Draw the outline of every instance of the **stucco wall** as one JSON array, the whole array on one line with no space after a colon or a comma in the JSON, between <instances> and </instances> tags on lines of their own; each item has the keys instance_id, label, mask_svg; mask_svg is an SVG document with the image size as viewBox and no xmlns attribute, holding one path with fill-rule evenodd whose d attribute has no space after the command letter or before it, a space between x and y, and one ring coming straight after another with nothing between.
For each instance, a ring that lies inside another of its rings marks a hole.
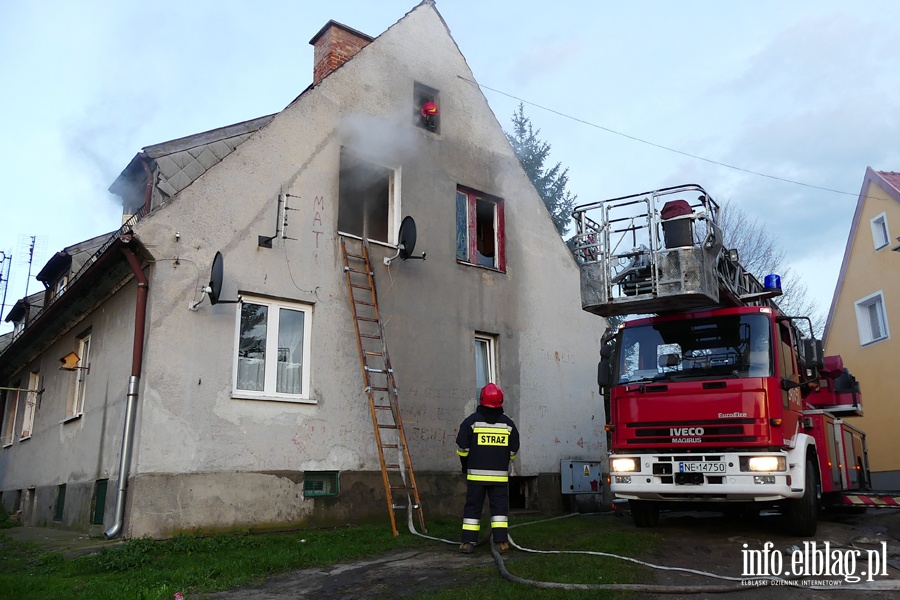
<instances>
[{"instance_id":1,"label":"stucco wall","mask_svg":"<svg viewBox=\"0 0 900 600\"><path fill-rule=\"evenodd\" d=\"M282 112L217 165L135 226L136 239L152 252L145 353L126 517L126 536L166 535L182 530L266 527L366 515L361 505L383 514L383 488L370 485L378 460L362 379L336 229L341 147L394 170L401 197L398 216L413 215L418 225L417 253L427 251L427 261L381 263L395 249L373 245L373 267L413 463L420 480L426 515L450 511L461 498L455 443L456 427L476 407L474 337L476 331L497 336L498 381L507 394L506 408L523 433L514 475L531 477L542 492L535 503L551 511L561 507L559 489L551 485L562 458L603 459L605 418L596 383L599 338L605 321L580 310L577 266L515 157L500 126L477 87L459 78L474 78L434 7L424 3ZM311 398L307 403L236 399L231 395L238 304L203 302L197 311L188 307L200 298L216 251L224 255L225 276L221 299L254 294L312 305ZM109 360L102 419L85 417L77 427L90 429L59 449L58 481L88 481L115 472L121 440L123 398L129 370L134 292L132 283L99 311L121 327L116 343L96 350ZM455 193L459 184L504 199L507 272L456 263ZM412 126L413 85L417 81L440 91L441 125L439 136ZM304 499L299 481L308 470L338 471L351 484L337 499ZM257 236L272 236L281 217L288 223L270 248L260 248ZM292 209L278 216L279 195ZM27 485L23 475L9 479Z\"/></svg>"},{"instance_id":2,"label":"stucco wall","mask_svg":"<svg viewBox=\"0 0 900 600\"><path fill-rule=\"evenodd\" d=\"M886 483L896 480L900 473L900 438L897 434L900 422L895 404L900 378L896 365L900 346L900 275L900 254L891 251L895 239L900 233L900 204L877 185L869 185L864 192L867 197L862 207L826 343L826 354L840 354L845 364L860 382L864 411L864 417L853 419L853 424L866 431L871 471L881 473L876 480ZM883 293L886 314L890 335L888 339L861 346L854 303L879 291ZM876 251L874 246L870 220L885 212L892 241L887 246Z\"/></svg>"}]
</instances>

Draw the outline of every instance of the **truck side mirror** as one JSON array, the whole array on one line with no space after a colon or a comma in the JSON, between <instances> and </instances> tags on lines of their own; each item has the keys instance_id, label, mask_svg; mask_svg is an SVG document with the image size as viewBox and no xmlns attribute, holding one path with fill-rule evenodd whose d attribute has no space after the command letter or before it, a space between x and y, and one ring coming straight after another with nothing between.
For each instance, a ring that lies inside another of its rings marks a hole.
<instances>
[{"instance_id":1,"label":"truck side mirror","mask_svg":"<svg viewBox=\"0 0 900 600\"><path fill-rule=\"evenodd\" d=\"M611 365L608 358L603 358L598 364L597 383L601 390L610 388L611 380Z\"/></svg>"},{"instance_id":2,"label":"truck side mirror","mask_svg":"<svg viewBox=\"0 0 900 600\"><path fill-rule=\"evenodd\" d=\"M802 385L798 382L788 378L783 378L781 381L781 386L784 391L789 391L789 390L797 388Z\"/></svg>"}]
</instances>

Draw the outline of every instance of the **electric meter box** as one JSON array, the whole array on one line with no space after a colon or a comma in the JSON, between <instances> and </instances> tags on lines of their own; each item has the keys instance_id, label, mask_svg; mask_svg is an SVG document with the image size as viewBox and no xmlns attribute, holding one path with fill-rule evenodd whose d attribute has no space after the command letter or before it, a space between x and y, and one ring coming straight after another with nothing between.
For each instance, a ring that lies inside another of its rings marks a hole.
<instances>
[{"instance_id":1,"label":"electric meter box","mask_svg":"<svg viewBox=\"0 0 900 600\"><path fill-rule=\"evenodd\" d=\"M601 493L603 485L602 466L603 462L599 460L592 461L582 460L571 460L563 459L561 463L561 493L566 494L580 494Z\"/></svg>"}]
</instances>

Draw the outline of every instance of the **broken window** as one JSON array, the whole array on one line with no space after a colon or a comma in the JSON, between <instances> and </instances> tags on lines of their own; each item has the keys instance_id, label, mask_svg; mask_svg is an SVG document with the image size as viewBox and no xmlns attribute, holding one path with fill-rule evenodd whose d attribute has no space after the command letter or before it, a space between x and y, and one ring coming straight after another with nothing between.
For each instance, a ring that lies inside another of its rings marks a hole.
<instances>
[{"instance_id":1,"label":"broken window","mask_svg":"<svg viewBox=\"0 0 900 600\"><path fill-rule=\"evenodd\" d=\"M339 189L338 228L339 232L384 243L391 243L394 235L394 216L399 213L398 202L395 198L395 174L394 170L359 158L348 152L342 151L341 158Z\"/></svg>"},{"instance_id":2,"label":"broken window","mask_svg":"<svg viewBox=\"0 0 900 600\"><path fill-rule=\"evenodd\" d=\"M457 195L457 257L458 261L505 271L505 244L503 200L463 188L458 188Z\"/></svg>"},{"instance_id":3,"label":"broken window","mask_svg":"<svg viewBox=\"0 0 900 600\"><path fill-rule=\"evenodd\" d=\"M416 81L414 85L414 95L413 102L415 123L419 127L438 134L440 133L439 98L438 91Z\"/></svg>"},{"instance_id":4,"label":"broken window","mask_svg":"<svg viewBox=\"0 0 900 600\"><path fill-rule=\"evenodd\" d=\"M65 418L69 419L81 416L84 412L84 406L89 375L90 363L91 335L89 331L80 336L77 340L76 354L79 358L75 372L75 385L68 399Z\"/></svg>"}]
</instances>

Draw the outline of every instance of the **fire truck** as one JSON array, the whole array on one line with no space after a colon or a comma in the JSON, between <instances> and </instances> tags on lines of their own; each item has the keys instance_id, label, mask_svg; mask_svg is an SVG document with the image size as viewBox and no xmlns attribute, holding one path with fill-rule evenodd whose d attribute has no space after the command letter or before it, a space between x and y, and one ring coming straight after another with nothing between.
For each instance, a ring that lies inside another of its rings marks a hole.
<instances>
[{"instance_id":1,"label":"fire truck","mask_svg":"<svg viewBox=\"0 0 900 600\"><path fill-rule=\"evenodd\" d=\"M814 535L820 506L890 501L868 491L870 481L865 434L846 420L863 413L859 384L837 356L825 356L808 317L786 315L773 300L782 294L778 275L765 276L763 283L741 266L737 250L724 248L719 206L700 185L683 185L577 206L574 212L577 230L574 249L580 263L582 309L604 317L628 317L604 336L597 381L607 398L607 428L610 438L610 488L616 498L626 500L637 527L656 526L661 509L701 505L738 513L776 507L785 517L791 534Z\"/></svg>"}]
</instances>

